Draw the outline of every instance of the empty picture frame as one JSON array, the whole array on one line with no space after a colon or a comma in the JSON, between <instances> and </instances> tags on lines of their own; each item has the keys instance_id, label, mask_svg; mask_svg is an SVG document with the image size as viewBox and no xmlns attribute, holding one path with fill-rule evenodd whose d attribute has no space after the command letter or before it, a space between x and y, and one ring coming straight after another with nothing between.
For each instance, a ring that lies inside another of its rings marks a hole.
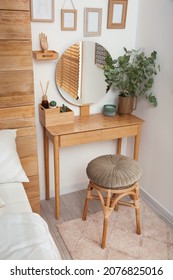
<instances>
[{"instance_id":1,"label":"empty picture frame","mask_svg":"<svg viewBox=\"0 0 173 280\"><path fill-rule=\"evenodd\" d=\"M36 22L53 22L54 20L54 0L31 0L31 21Z\"/></svg>"},{"instance_id":2,"label":"empty picture frame","mask_svg":"<svg viewBox=\"0 0 173 280\"><path fill-rule=\"evenodd\" d=\"M99 36L101 35L101 31L102 15L102 9L100 8L85 8L84 21L84 36Z\"/></svg>"},{"instance_id":3,"label":"empty picture frame","mask_svg":"<svg viewBox=\"0 0 173 280\"><path fill-rule=\"evenodd\" d=\"M124 29L126 24L126 20L127 8L128 0L109 0L108 9L108 15L107 28L110 29Z\"/></svg>"},{"instance_id":4,"label":"empty picture frame","mask_svg":"<svg viewBox=\"0 0 173 280\"><path fill-rule=\"evenodd\" d=\"M61 12L61 30L68 31L73 31L77 30L77 10L73 9L62 9Z\"/></svg>"}]
</instances>

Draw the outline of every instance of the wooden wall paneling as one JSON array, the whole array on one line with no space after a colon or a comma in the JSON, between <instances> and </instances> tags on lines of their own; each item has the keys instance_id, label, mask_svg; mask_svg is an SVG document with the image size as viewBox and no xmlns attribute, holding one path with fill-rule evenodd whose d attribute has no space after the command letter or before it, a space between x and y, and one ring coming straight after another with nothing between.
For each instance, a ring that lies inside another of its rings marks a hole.
<instances>
[{"instance_id":1,"label":"wooden wall paneling","mask_svg":"<svg viewBox=\"0 0 173 280\"><path fill-rule=\"evenodd\" d=\"M30 19L29 0L18 0L14 1L10 0L0 1L0 83L0 129L4 129L17 128L17 138L16 140L18 153L20 157L22 165L30 181L29 183L23 183L32 208L34 212L40 212L40 195L39 184L38 167L37 144L35 120L34 98L33 81L32 49Z\"/></svg>"},{"instance_id":2,"label":"wooden wall paneling","mask_svg":"<svg viewBox=\"0 0 173 280\"><path fill-rule=\"evenodd\" d=\"M9 71L1 71L0 80L0 96L19 93L24 94L28 94L28 93L33 95L33 74L32 70L25 70L19 71L11 70ZM22 79L25 82L21 82ZM14 86L15 84L15 88Z\"/></svg>"},{"instance_id":3,"label":"wooden wall paneling","mask_svg":"<svg viewBox=\"0 0 173 280\"><path fill-rule=\"evenodd\" d=\"M29 11L20 11L0 10L0 39L8 39L12 40L13 39L28 40L26 39L31 40L31 36L30 19L30 15Z\"/></svg>"},{"instance_id":4,"label":"wooden wall paneling","mask_svg":"<svg viewBox=\"0 0 173 280\"><path fill-rule=\"evenodd\" d=\"M32 203L32 204L35 209L37 213L39 209L39 204L40 204L39 200L39 196L40 194L37 186L39 185L39 180L38 176L32 176L29 183L23 183L25 190L29 199Z\"/></svg>"},{"instance_id":5,"label":"wooden wall paneling","mask_svg":"<svg viewBox=\"0 0 173 280\"><path fill-rule=\"evenodd\" d=\"M27 194L29 198L33 198L39 196L39 192L37 187L39 183L39 180L37 174L36 176L32 176L30 180L31 181L23 184L25 188L25 189L27 192Z\"/></svg>"},{"instance_id":6,"label":"wooden wall paneling","mask_svg":"<svg viewBox=\"0 0 173 280\"><path fill-rule=\"evenodd\" d=\"M37 141L35 135L30 135L32 136L18 137L17 136L17 141L16 139L18 149L18 153L21 159L22 158L27 157L31 155L37 155Z\"/></svg>"},{"instance_id":7,"label":"wooden wall paneling","mask_svg":"<svg viewBox=\"0 0 173 280\"><path fill-rule=\"evenodd\" d=\"M27 94L23 95L15 94L17 95L1 96L0 94L0 108L3 107L14 107L22 105L33 104L34 100L34 98L32 94L28 95Z\"/></svg>"},{"instance_id":8,"label":"wooden wall paneling","mask_svg":"<svg viewBox=\"0 0 173 280\"><path fill-rule=\"evenodd\" d=\"M12 0L1 0L0 3L0 9L7 10L17 10L15 9L23 11L24 10L29 11L29 1L27 0L14 0L16 1Z\"/></svg>"},{"instance_id":9,"label":"wooden wall paneling","mask_svg":"<svg viewBox=\"0 0 173 280\"><path fill-rule=\"evenodd\" d=\"M38 173L37 155L34 156L27 157L25 158L21 158L21 162L23 167L25 171L29 178L31 176L36 176Z\"/></svg>"},{"instance_id":10,"label":"wooden wall paneling","mask_svg":"<svg viewBox=\"0 0 173 280\"><path fill-rule=\"evenodd\" d=\"M10 69L9 74L9 79L10 77L10 71L13 70L28 70L32 70L33 65L32 64L32 58L29 56L1 56L0 71L8 71L6 70Z\"/></svg>"},{"instance_id":11,"label":"wooden wall paneling","mask_svg":"<svg viewBox=\"0 0 173 280\"><path fill-rule=\"evenodd\" d=\"M1 108L0 111L0 116L1 120L5 119L8 123L8 119L10 121L12 119L23 119L33 117L35 114L34 106L32 105L28 106L24 106L16 107L12 108L12 106L9 110L9 108Z\"/></svg>"},{"instance_id":12,"label":"wooden wall paneling","mask_svg":"<svg viewBox=\"0 0 173 280\"><path fill-rule=\"evenodd\" d=\"M36 127L34 126L30 127L19 128L17 131L17 138L25 136L31 136L36 135Z\"/></svg>"},{"instance_id":13,"label":"wooden wall paneling","mask_svg":"<svg viewBox=\"0 0 173 280\"><path fill-rule=\"evenodd\" d=\"M24 105L30 105L34 104L33 83L33 71L31 70L25 70L19 71L11 70L9 71L1 71L0 74L0 97L1 101L0 104L0 108L7 107L16 107ZM21 83L21 80L26 81L23 83Z\"/></svg>"},{"instance_id":14,"label":"wooden wall paneling","mask_svg":"<svg viewBox=\"0 0 173 280\"><path fill-rule=\"evenodd\" d=\"M23 127L27 127L34 126L35 124L35 118L34 116L30 118L24 119L15 119L1 120L1 109L0 111L0 129L13 129L18 128L16 129ZM10 110L12 108L9 108L9 112Z\"/></svg>"},{"instance_id":15,"label":"wooden wall paneling","mask_svg":"<svg viewBox=\"0 0 173 280\"><path fill-rule=\"evenodd\" d=\"M33 197L28 199L32 202L32 208L33 212L40 213L40 198L37 196ZM27 188L26 191L27 193Z\"/></svg>"},{"instance_id":16,"label":"wooden wall paneling","mask_svg":"<svg viewBox=\"0 0 173 280\"><path fill-rule=\"evenodd\" d=\"M32 45L31 41L23 41L25 40L20 41L16 40L8 41L10 40L3 40L5 41L1 41L0 48L1 57L2 55L11 56L30 56L31 58L32 54Z\"/></svg>"}]
</instances>

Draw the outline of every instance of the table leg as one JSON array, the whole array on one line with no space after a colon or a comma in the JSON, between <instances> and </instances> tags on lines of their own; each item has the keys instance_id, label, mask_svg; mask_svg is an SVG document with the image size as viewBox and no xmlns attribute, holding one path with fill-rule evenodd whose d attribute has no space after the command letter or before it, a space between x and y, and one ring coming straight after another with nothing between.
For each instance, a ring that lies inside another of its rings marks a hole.
<instances>
[{"instance_id":1,"label":"table leg","mask_svg":"<svg viewBox=\"0 0 173 280\"><path fill-rule=\"evenodd\" d=\"M54 137L54 143L53 141L54 147L54 166L55 182L55 213L56 219L60 219L60 192L59 175L59 137Z\"/></svg>"},{"instance_id":2,"label":"table leg","mask_svg":"<svg viewBox=\"0 0 173 280\"><path fill-rule=\"evenodd\" d=\"M118 138L117 141L117 154L121 154L122 142L122 138Z\"/></svg>"},{"instance_id":3,"label":"table leg","mask_svg":"<svg viewBox=\"0 0 173 280\"><path fill-rule=\"evenodd\" d=\"M139 151L140 137L141 127L139 124L138 128L138 132L136 136L135 135L134 149L134 159L137 160L138 160Z\"/></svg>"},{"instance_id":4,"label":"table leg","mask_svg":"<svg viewBox=\"0 0 173 280\"><path fill-rule=\"evenodd\" d=\"M49 140L46 133L46 128L44 128L44 160L45 176L45 186L46 200L50 199L49 186Z\"/></svg>"}]
</instances>

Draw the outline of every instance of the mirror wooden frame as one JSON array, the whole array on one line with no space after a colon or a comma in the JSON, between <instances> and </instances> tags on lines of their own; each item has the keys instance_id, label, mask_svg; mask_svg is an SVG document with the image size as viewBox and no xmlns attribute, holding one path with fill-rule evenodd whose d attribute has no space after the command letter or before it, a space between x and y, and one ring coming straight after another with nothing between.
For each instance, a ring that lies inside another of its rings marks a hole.
<instances>
[{"instance_id":1,"label":"mirror wooden frame","mask_svg":"<svg viewBox=\"0 0 173 280\"><path fill-rule=\"evenodd\" d=\"M102 15L102 9L100 8L85 8L85 13L84 18L85 22L84 23L84 36L99 36L101 35L101 31ZM94 14L97 14L95 18L94 18ZM92 27L94 29L91 29L91 25ZM92 21L92 22L89 21L93 20ZM92 15L92 20L91 18ZM94 23L93 21L94 20Z\"/></svg>"},{"instance_id":2,"label":"mirror wooden frame","mask_svg":"<svg viewBox=\"0 0 173 280\"><path fill-rule=\"evenodd\" d=\"M127 10L128 0L109 0L108 11L108 15L107 28L110 29L124 29L126 24L126 20Z\"/></svg>"},{"instance_id":3,"label":"mirror wooden frame","mask_svg":"<svg viewBox=\"0 0 173 280\"><path fill-rule=\"evenodd\" d=\"M41 0L42 2L42 11L37 0L31 0L30 3L30 9L31 21L34 22L54 22L54 4L55 6L54 0Z\"/></svg>"},{"instance_id":4,"label":"mirror wooden frame","mask_svg":"<svg viewBox=\"0 0 173 280\"><path fill-rule=\"evenodd\" d=\"M77 29L77 10L73 9L62 9L61 12L61 30L66 31L76 31Z\"/></svg>"}]
</instances>

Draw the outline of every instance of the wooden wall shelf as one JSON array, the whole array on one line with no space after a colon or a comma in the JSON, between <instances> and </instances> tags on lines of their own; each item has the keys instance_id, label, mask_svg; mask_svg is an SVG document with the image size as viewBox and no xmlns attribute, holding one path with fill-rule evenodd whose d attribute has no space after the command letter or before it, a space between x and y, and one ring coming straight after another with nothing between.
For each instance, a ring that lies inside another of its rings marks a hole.
<instances>
[{"instance_id":1,"label":"wooden wall shelf","mask_svg":"<svg viewBox=\"0 0 173 280\"><path fill-rule=\"evenodd\" d=\"M34 59L39 60L43 60L41 61L46 60L53 60L58 59L59 55L58 52L51 50L46 51L48 52L38 51L33 51L33 55Z\"/></svg>"}]
</instances>

